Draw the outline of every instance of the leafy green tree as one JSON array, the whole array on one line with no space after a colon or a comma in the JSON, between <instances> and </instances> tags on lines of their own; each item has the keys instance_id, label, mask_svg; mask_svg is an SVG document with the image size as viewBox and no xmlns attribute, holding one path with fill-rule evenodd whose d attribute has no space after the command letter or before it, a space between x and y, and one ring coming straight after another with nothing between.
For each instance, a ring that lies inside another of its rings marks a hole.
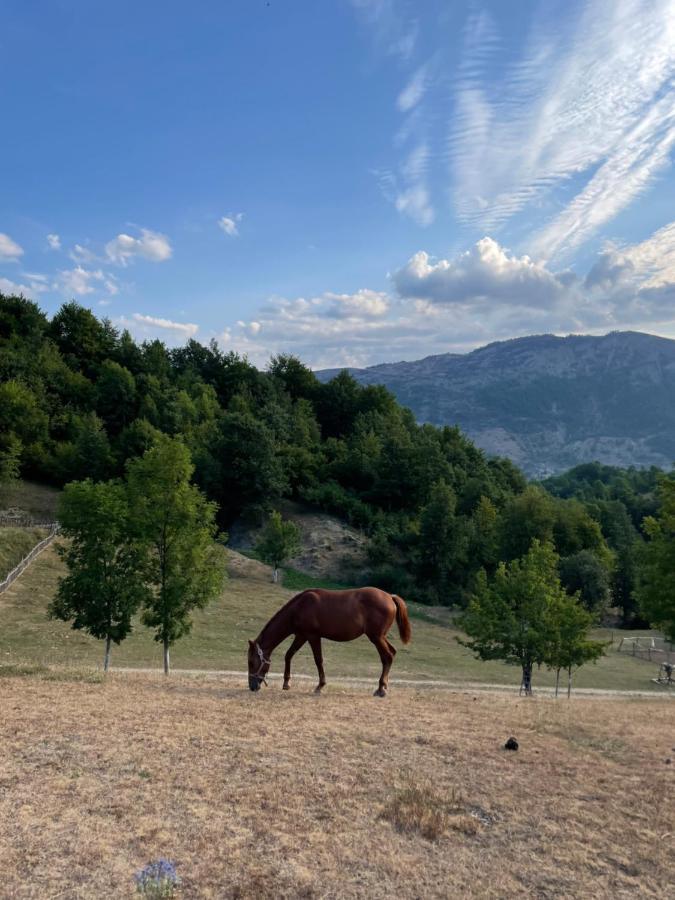
<instances>
[{"instance_id":1,"label":"leafy green tree","mask_svg":"<svg viewBox=\"0 0 675 900\"><path fill-rule=\"evenodd\" d=\"M570 594L579 592L581 601L586 609L597 617L603 613L607 606L610 598L610 587L609 574L606 568L596 555L589 550L583 550L560 560L560 572L561 582Z\"/></svg>"},{"instance_id":2,"label":"leafy green tree","mask_svg":"<svg viewBox=\"0 0 675 900\"><path fill-rule=\"evenodd\" d=\"M133 420L136 409L136 385L134 377L130 371L115 361L106 360L102 363L96 382L97 404L97 412L106 424L109 435L116 435Z\"/></svg>"},{"instance_id":3,"label":"leafy green tree","mask_svg":"<svg viewBox=\"0 0 675 900\"><path fill-rule=\"evenodd\" d=\"M532 693L531 683L533 667L546 662L548 649L548 629L547 614L550 604L568 599L558 577L558 558L551 543L542 543L535 539L526 555L520 559L500 564L493 578L489 579L484 572L479 573L476 589L467 609L458 622L469 638L459 640L479 658L485 660L502 660L508 664L520 666L522 672L521 689L528 695Z\"/></svg>"},{"instance_id":4,"label":"leafy green tree","mask_svg":"<svg viewBox=\"0 0 675 900\"><path fill-rule=\"evenodd\" d=\"M20 440L12 433L10 432L4 435L0 435L0 487L4 487L11 484L18 479L20 472L20 464L22 446Z\"/></svg>"},{"instance_id":5,"label":"leafy green tree","mask_svg":"<svg viewBox=\"0 0 675 900\"><path fill-rule=\"evenodd\" d=\"M300 529L295 523L283 519L279 511L273 511L263 529L255 545L255 549L262 561L273 567L273 582L278 583L278 570L280 566L300 550Z\"/></svg>"},{"instance_id":6,"label":"leafy green tree","mask_svg":"<svg viewBox=\"0 0 675 900\"><path fill-rule=\"evenodd\" d=\"M49 334L55 342L68 365L75 369L79 369L91 376L95 374L98 366L104 359L113 356L117 339L117 332L107 320L99 321L92 312L74 301L64 303L49 325Z\"/></svg>"},{"instance_id":7,"label":"leafy green tree","mask_svg":"<svg viewBox=\"0 0 675 900\"><path fill-rule=\"evenodd\" d=\"M111 643L120 644L132 630L132 616L147 598L148 593L144 583L143 554L139 544L130 537L128 506L124 487L118 482L94 482L87 480L68 484L62 496L59 512L62 533L69 539L67 544L58 547L58 551L67 564L69 574L60 580L56 596L49 608L51 617L72 622L73 629L82 630L105 642L104 671L109 669Z\"/></svg>"},{"instance_id":8,"label":"leafy green tree","mask_svg":"<svg viewBox=\"0 0 675 900\"><path fill-rule=\"evenodd\" d=\"M554 501L545 491L535 486L529 486L524 492L509 499L500 516L501 558L508 560L519 558L526 554L535 539L542 543L552 542L555 517Z\"/></svg>"},{"instance_id":9,"label":"leafy green tree","mask_svg":"<svg viewBox=\"0 0 675 900\"><path fill-rule=\"evenodd\" d=\"M215 504L208 502L196 486L190 483L193 467L188 450L180 440L163 436L142 457L129 462L127 477L131 522L136 537L146 548L146 582L150 589L142 615L143 622L155 630L155 640L162 644L165 675L170 672L169 648L174 642L191 630L191 613L196 608L202 608L220 592L224 578L224 559L216 543Z\"/></svg>"},{"instance_id":10,"label":"leafy green tree","mask_svg":"<svg viewBox=\"0 0 675 900\"><path fill-rule=\"evenodd\" d=\"M642 553L642 564L638 592L638 598L642 612L648 621L662 630L671 642L675 642L675 477L662 478L659 488L660 508L657 516L645 518L644 529L648 537Z\"/></svg>"},{"instance_id":11,"label":"leafy green tree","mask_svg":"<svg viewBox=\"0 0 675 900\"><path fill-rule=\"evenodd\" d=\"M555 696L558 696L561 669L568 672L568 699L571 693L572 673L574 669L590 661L595 661L605 653L607 643L588 639L588 632L593 622L593 615L582 606L577 597L556 593L550 597L545 614L545 624L546 644L544 654L544 661L548 668L556 672Z\"/></svg>"},{"instance_id":12,"label":"leafy green tree","mask_svg":"<svg viewBox=\"0 0 675 900\"><path fill-rule=\"evenodd\" d=\"M416 569L419 578L428 585L433 601L448 606L457 595L460 570L465 558L467 543L467 535L463 519L455 515L456 499L453 491L442 479L433 486L429 503L421 510Z\"/></svg>"}]
</instances>

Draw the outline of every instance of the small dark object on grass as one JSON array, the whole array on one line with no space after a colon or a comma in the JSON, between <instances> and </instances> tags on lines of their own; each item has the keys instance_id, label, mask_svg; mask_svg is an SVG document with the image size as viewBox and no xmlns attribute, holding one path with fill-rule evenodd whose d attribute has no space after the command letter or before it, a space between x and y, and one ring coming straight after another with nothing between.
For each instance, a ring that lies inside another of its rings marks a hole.
<instances>
[{"instance_id":1,"label":"small dark object on grass","mask_svg":"<svg viewBox=\"0 0 675 900\"><path fill-rule=\"evenodd\" d=\"M518 741L514 737L510 737L506 742L503 748L507 750L517 751L519 746Z\"/></svg>"},{"instance_id":2,"label":"small dark object on grass","mask_svg":"<svg viewBox=\"0 0 675 900\"><path fill-rule=\"evenodd\" d=\"M665 762L667 765L672 763L672 762L671 758L667 758L665 761Z\"/></svg>"}]
</instances>

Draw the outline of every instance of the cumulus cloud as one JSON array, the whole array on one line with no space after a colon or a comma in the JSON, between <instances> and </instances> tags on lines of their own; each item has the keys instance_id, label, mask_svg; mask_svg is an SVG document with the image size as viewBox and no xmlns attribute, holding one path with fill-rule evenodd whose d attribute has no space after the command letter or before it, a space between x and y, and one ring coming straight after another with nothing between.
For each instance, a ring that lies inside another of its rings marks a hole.
<instances>
[{"instance_id":1,"label":"cumulus cloud","mask_svg":"<svg viewBox=\"0 0 675 900\"><path fill-rule=\"evenodd\" d=\"M294 352L314 367L359 366L402 359L413 359L444 352L463 352L488 342L535 333L602 333L616 329L655 330L675 338L675 222L640 243L626 246L606 244L585 276L569 271L555 271L527 256L513 254L489 236L477 242L471 249L447 259L435 259L421 250L391 276L395 296L364 288L352 294L325 293L311 298L271 298L250 321L241 320L224 331L220 338L225 347L244 353L255 363L263 366L273 353Z\"/></svg>"},{"instance_id":2,"label":"cumulus cloud","mask_svg":"<svg viewBox=\"0 0 675 900\"><path fill-rule=\"evenodd\" d=\"M172 254L172 248L168 238L164 235L147 229L141 229L141 237L136 237L122 233L106 244L105 251L108 258L111 262L124 266L128 265L134 258L139 257L154 262L162 262L168 260Z\"/></svg>"},{"instance_id":3,"label":"cumulus cloud","mask_svg":"<svg viewBox=\"0 0 675 900\"><path fill-rule=\"evenodd\" d=\"M499 303L515 303L526 306L549 306L558 300L566 289L559 279L542 265L535 263L527 256L518 257L511 255L493 239L485 237L470 249L453 260L442 259L432 262L428 253L420 251L393 275L393 281L399 296L448 304L485 302L491 305Z\"/></svg>"},{"instance_id":4,"label":"cumulus cloud","mask_svg":"<svg viewBox=\"0 0 675 900\"><path fill-rule=\"evenodd\" d=\"M227 236L234 237L239 236L238 226L243 218L243 213L236 213L236 214L221 217L218 221L218 225Z\"/></svg>"},{"instance_id":5,"label":"cumulus cloud","mask_svg":"<svg viewBox=\"0 0 675 900\"><path fill-rule=\"evenodd\" d=\"M47 234L47 242L50 249L55 250L61 250L61 244L60 235L53 233Z\"/></svg>"},{"instance_id":6,"label":"cumulus cloud","mask_svg":"<svg viewBox=\"0 0 675 900\"><path fill-rule=\"evenodd\" d=\"M84 296L93 293L97 290L105 290L110 296L118 293L117 281L113 275L106 273L101 269L91 270L79 265L72 269L60 271L55 287L67 296Z\"/></svg>"},{"instance_id":7,"label":"cumulus cloud","mask_svg":"<svg viewBox=\"0 0 675 900\"><path fill-rule=\"evenodd\" d=\"M0 233L0 261L17 261L24 253L23 248L8 235L4 233Z\"/></svg>"},{"instance_id":8,"label":"cumulus cloud","mask_svg":"<svg viewBox=\"0 0 675 900\"><path fill-rule=\"evenodd\" d=\"M24 272L26 283L20 283L0 276L0 293L8 295L22 295L29 299L36 299L37 295L48 290L48 286L45 283L44 276L32 275Z\"/></svg>"}]
</instances>

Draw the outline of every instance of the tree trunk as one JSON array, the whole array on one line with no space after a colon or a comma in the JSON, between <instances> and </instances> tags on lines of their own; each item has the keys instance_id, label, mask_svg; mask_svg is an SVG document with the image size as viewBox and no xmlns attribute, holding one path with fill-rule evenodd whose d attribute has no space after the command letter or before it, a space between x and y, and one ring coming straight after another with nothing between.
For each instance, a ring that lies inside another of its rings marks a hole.
<instances>
[{"instance_id":1,"label":"tree trunk","mask_svg":"<svg viewBox=\"0 0 675 900\"><path fill-rule=\"evenodd\" d=\"M106 638L105 654L104 659L104 673L107 673L109 669L110 658L111 648L111 637L108 635Z\"/></svg>"},{"instance_id":2,"label":"tree trunk","mask_svg":"<svg viewBox=\"0 0 675 900\"><path fill-rule=\"evenodd\" d=\"M532 694L531 680L532 668L532 664L528 662L523 664L522 670L521 693L525 693L526 696L531 696Z\"/></svg>"},{"instance_id":3,"label":"tree trunk","mask_svg":"<svg viewBox=\"0 0 675 900\"><path fill-rule=\"evenodd\" d=\"M277 584L278 580L278 567L275 565L273 569L273 583Z\"/></svg>"},{"instance_id":4,"label":"tree trunk","mask_svg":"<svg viewBox=\"0 0 675 900\"><path fill-rule=\"evenodd\" d=\"M170 669L169 643L166 637L163 642L163 652L164 670L164 674L168 676Z\"/></svg>"},{"instance_id":5,"label":"tree trunk","mask_svg":"<svg viewBox=\"0 0 675 900\"><path fill-rule=\"evenodd\" d=\"M569 700L571 696L572 674L572 669L571 665L568 669L568 682L567 697Z\"/></svg>"},{"instance_id":6,"label":"tree trunk","mask_svg":"<svg viewBox=\"0 0 675 900\"><path fill-rule=\"evenodd\" d=\"M560 667L559 666L556 671L556 675L555 696L557 699L559 692L560 670L561 671Z\"/></svg>"}]
</instances>

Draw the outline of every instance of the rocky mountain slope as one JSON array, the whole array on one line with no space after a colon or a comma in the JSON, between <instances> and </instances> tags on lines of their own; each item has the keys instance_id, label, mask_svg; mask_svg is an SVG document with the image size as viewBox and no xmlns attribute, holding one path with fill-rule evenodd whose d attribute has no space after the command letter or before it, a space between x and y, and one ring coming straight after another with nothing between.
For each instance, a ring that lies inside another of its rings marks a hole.
<instances>
[{"instance_id":1,"label":"rocky mountain slope","mask_svg":"<svg viewBox=\"0 0 675 900\"><path fill-rule=\"evenodd\" d=\"M670 467L675 459L675 341L638 332L614 332L602 337L537 335L490 344L467 354L443 354L419 360L348 370L361 383L383 384L424 423L457 425L489 454L508 456L531 476L545 476L584 462L598 460L607 464ZM340 370L325 370L316 374L326 381Z\"/></svg>"}]
</instances>

